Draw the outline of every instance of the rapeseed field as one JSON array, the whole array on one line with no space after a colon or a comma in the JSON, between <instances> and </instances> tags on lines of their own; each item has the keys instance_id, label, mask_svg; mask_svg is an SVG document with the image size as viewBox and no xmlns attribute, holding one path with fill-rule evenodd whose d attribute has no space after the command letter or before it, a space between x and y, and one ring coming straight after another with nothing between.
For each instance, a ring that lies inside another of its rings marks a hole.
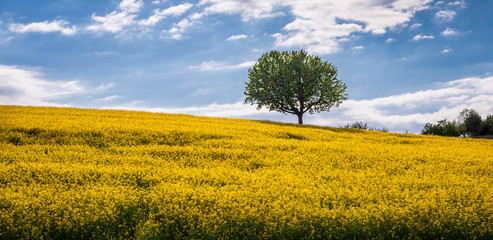
<instances>
[{"instance_id":1,"label":"rapeseed field","mask_svg":"<svg viewBox=\"0 0 493 240\"><path fill-rule=\"evenodd\" d=\"M0 106L0 239L441 239L493 239L493 140L396 134L350 129L304 126L255 121L127 111L34 107Z\"/></svg>"}]
</instances>

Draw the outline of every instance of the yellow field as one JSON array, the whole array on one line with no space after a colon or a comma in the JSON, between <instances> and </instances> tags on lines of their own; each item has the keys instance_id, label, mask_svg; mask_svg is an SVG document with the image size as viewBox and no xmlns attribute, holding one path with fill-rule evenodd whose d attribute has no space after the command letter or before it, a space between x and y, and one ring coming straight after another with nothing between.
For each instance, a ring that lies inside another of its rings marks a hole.
<instances>
[{"instance_id":1,"label":"yellow field","mask_svg":"<svg viewBox=\"0 0 493 240\"><path fill-rule=\"evenodd\" d=\"M0 106L0 239L191 239L260 239L354 239L369 238L382 239L493 238L493 140L465 139L385 133L360 130L302 126L254 121L139 112Z\"/></svg>"}]
</instances>

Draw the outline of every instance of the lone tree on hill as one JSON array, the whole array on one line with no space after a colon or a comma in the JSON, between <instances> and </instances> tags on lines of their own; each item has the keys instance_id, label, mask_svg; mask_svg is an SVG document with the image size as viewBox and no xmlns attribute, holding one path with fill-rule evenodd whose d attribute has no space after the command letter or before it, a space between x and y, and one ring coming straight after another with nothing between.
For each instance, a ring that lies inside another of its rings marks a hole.
<instances>
[{"instance_id":1,"label":"lone tree on hill","mask_svg":"<svg viewBox=\"0 0 493 240\"><path fill-rule=\"evenodd\" d=\"M264 105L271 111L277 111L283 113L288 113L297 115L299 124L303 124L303 114L307 112L311 114L314 112L327 111L334 106L338 107L348 97L345 93L346 86L341 80L337 79L337 71L336 67L329 63L323 61L318 57L311 56L304 51L293 51L289 52L285 51L281 52L273 50L262 55L254 66L249 71L249 82L246 83L245 94L246 96L245 103L257 104L257 109L261 109Z\"/></svg>"}]
</instances>

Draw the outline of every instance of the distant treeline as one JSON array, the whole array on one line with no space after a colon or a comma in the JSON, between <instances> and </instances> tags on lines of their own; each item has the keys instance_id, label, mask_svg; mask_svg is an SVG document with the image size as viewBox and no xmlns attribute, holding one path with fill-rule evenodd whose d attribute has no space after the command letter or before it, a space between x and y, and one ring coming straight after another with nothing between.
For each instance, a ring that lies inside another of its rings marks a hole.
<instances>
[{"instance_id":1,"label":"distant treeline","mask_svg":"<svg viewBox=\"0 0 493 240\"><path fill-rule=\"evenodd\" d=\"M422 131L422 134L431 135L449 136L460 137L458 136L472 137L489 136L493 135L493 115L489 115L483 120L480 114L476 110L465 108L459 115L456 120L448 121L450 120L444 119L439 121L435 124L431 123L427 123Z\"/></svg>"},{"instance_id":2,"label":"distant treeline","mask_svg":"<svg viewBox=\"0 0 493 240\"><path fill-rule=\"evenodd\" d=\"M382 129L371 127L365 122L363 122L359 121L352 124L348 124L342 127L345 128L352 128L357 129L370 130L383 132L387 132L390 130L385 127L380 128Z\"/></svg>"}]
</instances>

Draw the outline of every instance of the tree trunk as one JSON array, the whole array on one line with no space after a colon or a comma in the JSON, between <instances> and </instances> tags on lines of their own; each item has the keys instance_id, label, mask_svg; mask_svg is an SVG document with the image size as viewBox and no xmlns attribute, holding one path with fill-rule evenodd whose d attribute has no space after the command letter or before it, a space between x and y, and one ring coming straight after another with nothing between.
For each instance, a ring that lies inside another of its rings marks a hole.
<instances>
[{"instance_id":1,"label":"tree trunk","mask_svg":"<svg viewBox=\"0 0 493 240\"><path fill-rule=\"evenodd\" d=\"M298 122L301 126L303 123L303 118L302 120L303 114L304 113L299 113L298 115L297 113L298 118Z\"/></svg>"}]
</instances>

